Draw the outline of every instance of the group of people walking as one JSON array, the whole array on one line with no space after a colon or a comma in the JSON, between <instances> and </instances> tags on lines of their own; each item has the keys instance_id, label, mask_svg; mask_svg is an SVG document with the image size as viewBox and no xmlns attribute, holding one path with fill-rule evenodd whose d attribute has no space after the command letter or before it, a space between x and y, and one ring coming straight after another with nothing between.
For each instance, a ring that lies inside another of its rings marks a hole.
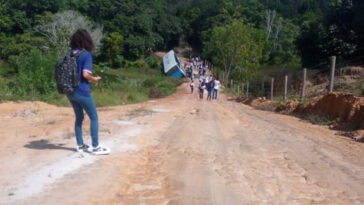
<instances>
[{"instance_id":1,"label":"group of people walking","mask_svg":"<svg viewBox=\"0 0 364 205\"><path fill-rule=\"evenodd\" d=\"M207 92L207 100L217 100L218 94L219 89L221 84L218 78L214 77L210 73L210 75L205 74L207 73L208 65L199 57L195 57L191 58L190 62L187 66L187 71L186 69L187 77L191 78L190 86L192 94L194 91L195 83L192 75L193 73L193 69L198 70L198 74L197 76L198 80L199 96L200 99L203 99L205 89Z\"/></svg>"},{"instance_id":2,"label":"group of people walking","mask_svg":"<svg viewBox=\"0 0 364 205\"><path fill-rule=\"evenodd\" d=\"M219 88L220 88L220 83L219 79L214 77L211 75L204 75L199 77L199 98L202 99L203 99L205 89L207 92L207 100L217 100Z\"/></svg>"},{"instance_id":3,"label":"group of people walking","mask_svg":"<svg viewBox=\"0 0 364 205\"><path fill-rule=\"evenodd\" d=\"M193 78L193 69L198 70L198 75L205 75L208 69L209 68L207 63L201 57L197 56L198 57L194 57L190 58L190 59L189 63L185 63L184 66L185 71L188 78Z\"/></svg>"}]
</instances>

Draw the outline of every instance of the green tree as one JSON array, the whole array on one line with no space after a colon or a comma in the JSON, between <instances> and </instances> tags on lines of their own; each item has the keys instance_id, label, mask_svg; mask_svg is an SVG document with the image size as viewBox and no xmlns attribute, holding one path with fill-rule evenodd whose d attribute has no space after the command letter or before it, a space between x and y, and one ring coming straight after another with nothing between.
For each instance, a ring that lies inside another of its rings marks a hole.
<instances>
[{"instance_id":1,"label":"green tree","mask_svg":"<svg viewBox=\"0 0 364 205\"><path fill-rule=\"evenodd\" d=\"M356 42L358 43L358 48L355 52L355 55L358 56L364 56L364 11L364 1L360 0L353 0L354 4L353 8L354 18L352 22L353 28L357 35L358 35L357 38Z\"/></svg>"},{"instance_id":2,"label":"green tree","mask_svg":"<svg viewBox=\"0 0 364 205\"><path fill-rule=\"evenodd\" d=\"M302 58L302 66L306 67L310 67L321 64L322 59L326 57L323 52L323 47L325 47L325 43L323 42L323 38L326 34L325 28L324 28L323 24L319 21L313 21L315 22L311 22L308 24L303 26L301 30L302 30L300 35L297 39L296 43Z\"/></svg>"},{"instance_id":3,"label":"green tree","mask_svg":"<svg viewBox=\"0 0 364 205\"><path fill-rule=\"evenodd\" d=\"M57 56L55 52L47 52L43 53L38 49L34 49L30 50L30 52L19 57L16 62L19 72L17 76L16 81L15 91L18 95L23 96L36 97L45 96L55 91L56 90L56 86L54 78L53 68L56 62L56 56Z\"/></svg>"},{"instance_id":4,"label":"green tree","mask_svg":"<svg viewBox=\"0 0 364 205\"><path fill-rule=\"evenodd\" d=\"M327 10L323 14L323 18L313 18L312 21L304 22L301 31L301 33L297 40L297 46L301 53L303 66L308 67L313 67L327 62L328 57L335 55L339 57L337 62L350 60L353 63L352 59L360 59L364 53L363 50L363 31L364 20L362 12L357 12L356 9L363 8L363 4L359 1L346 0L336 1L332 0L327 3Z\"/></svg>"},{"instance_id":5,"label":"green tree","mask_svg":"<svg viewBox=\"0 0 364 205\"><path fill-rule=\"evenodd\" d=\"M205 55L212 59L213 63L224 70L226 79L229 79L231 73L235 73L237 75L232 77L242 81L251 79L254 75L262 57L264 48L266 45L266 39L264 33L245 24L240 20L234 20L230 25L215 27L212 31L210 40L205 44Z\"/></svg>"},{"instance_id":6,"label":"green tree","mask_svg":"<svg viewBox=\"0 0 364 205\"><path fill-rule=\"evenodd\" d=\"M122 35L118 33L115 32L110 34L105 38L104 38L102 43L103 43L101 50L105 60L108 61L111 66L115 68L115 67L120 66L120 62L118 60L122 54L123 53L124 39Z\"/></svg>"},{"instance_id":7,"label":"green tree","mask_svg":"<svg viewBox=\"0 0 364 205\"><path fill-rule=\"evenodd\" d=\"M49 48L49 44L45 38L37 36L29 32L26 32L26 33L14 35L15 36L7 36L3 34L1 35L0 33L0 59L7 61L14 67L16 72L18 71L17 69L16 62L18 58L18 56L24 55L28 53L33 49L36 48L44 50L46 50Z\"/></svg>"}]
</instances>

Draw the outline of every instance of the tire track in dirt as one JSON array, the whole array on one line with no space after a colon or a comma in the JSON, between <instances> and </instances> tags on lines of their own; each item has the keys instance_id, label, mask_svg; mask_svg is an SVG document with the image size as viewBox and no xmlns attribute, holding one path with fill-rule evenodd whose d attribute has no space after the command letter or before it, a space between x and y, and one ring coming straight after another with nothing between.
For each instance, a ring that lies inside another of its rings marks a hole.
<instances>
[{"instance_id":1,"label":"tire track in dirt","mask_svg":"<svg viewBox=\"0 0 364 205\"><path fill-rule=\"evenodd\" d=\"M316 151L314 147L319 147L323 150L330 149L324 144L319 144L309 138L303 133L295 132L289 125L277 123L275 119L265 116L266 120L262 121L256 120L254 118L260 119L262 116L248 109L240 109L244 112L233 112L248 125L240 131L244 137L252 139L245 139L244 142L248 141L255 144L256 150L262 149L263 160L265 165L271 165L266 169L261 168L256 170L252 173L264 173L263 170L271 170L274 174L272 178L278 180L281 187L278 187L276 195L284 195L286 191L288 196L293 200L295 195L302 199L301 203L307 203L315 201L323 204L337 203L341 204L362 203L363 199L359 191L364 185L359 181L363 181L363 163L359 164L348 159L338 152L322 154ZM266 181L264 180L258 180L256 175L249 184L253 184L257 181ZM280 202L287 202L290 198L286 198ZM253 164L251 163L246 163L249 159L244 161L247 165ZM237 159L245 159L242 157L237 157ZM231 108L226 108L226 104L223 104L227 110ZM264 190L257 187L256 190ZM347 191L352 189L358 191ZM260 156L254 156L259 159ZM264 114L264 111L259 114ZM362 173L358 175L355 173Z\"/></svg>"}]
</instances>

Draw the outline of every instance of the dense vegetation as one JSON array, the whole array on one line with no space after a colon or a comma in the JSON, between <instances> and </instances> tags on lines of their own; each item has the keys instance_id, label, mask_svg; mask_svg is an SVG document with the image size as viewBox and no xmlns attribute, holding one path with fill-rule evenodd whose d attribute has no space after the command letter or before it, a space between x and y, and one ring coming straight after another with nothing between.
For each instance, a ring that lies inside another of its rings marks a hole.
<instances>
[{"instance_id":1,"label":"dense vegetation","mask_svg":"<svg viewBox=\"0 0 364 205\"><path fill-rule=\"evenodd\" d=\"M96 67L114 74L115 79L122 73L133 72L142 64L150 69L155 68L154 74L159 76L158 69L160 62L152 56L154 51L170 49L185 41L192 46L195 52L203 55L220 68L229 73L231 78L249 81L259 65L301 64L310 68L319 68L326 63L329 56L337 54L339 63L360 63L364 58L364 2L360 0L191 0L180 1L174 0L8 0L0 0L0 95L2 99L17 96L23 98L33 96L37 99L47 96L55 95L54 83L51 79L53 64L68 48L68 37L76 28L83 27L91 31L98 48L94 54ZM241 36L237 40L234 36Z\"/></svg>"}]
</instances>

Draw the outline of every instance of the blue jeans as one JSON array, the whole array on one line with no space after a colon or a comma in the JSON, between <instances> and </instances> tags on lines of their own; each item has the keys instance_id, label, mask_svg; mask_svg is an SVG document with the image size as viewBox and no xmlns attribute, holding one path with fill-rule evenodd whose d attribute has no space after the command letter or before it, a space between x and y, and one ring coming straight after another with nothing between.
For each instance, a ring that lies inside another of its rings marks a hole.
<instances>
[{"instance_id":1,"label":"blue jeans","mask_svg":"<svg viewBox=\"0 0 364 205\"><path fill-rule=\"evenodd\" d=\"M86 97L81 95L76 92L74 92L74 93L67 96L74 110L76 118L75 123L75 130L77 145L81 147L84 143L83 144L82 129L82 123L84 119L84 114L83 110L85 110L91 121L90 126L92 142L92 143L93 148L98 146L98 117L95 104L91 96L90 97Z\"/></svg>"},{"instance_id":2,"label":"blue jeans","mask_svg":"<svg viewBox=\"0 0 364 205\"><path fill-rule=\"evenodd\" d=\"M207 99L210 99L211 101L212 97L212 89L208 89L208 94Z\"/></svg>"},{"instance_id":3,"label":"blue jeans","mask_svg":"<svg viewBox=\"0 0 364 205\"><path fill-rule=\"evenodd\" d=\"M213 99L217 99L218 91L217 89L213 89Z\"/></svg>"}]
</instances>

